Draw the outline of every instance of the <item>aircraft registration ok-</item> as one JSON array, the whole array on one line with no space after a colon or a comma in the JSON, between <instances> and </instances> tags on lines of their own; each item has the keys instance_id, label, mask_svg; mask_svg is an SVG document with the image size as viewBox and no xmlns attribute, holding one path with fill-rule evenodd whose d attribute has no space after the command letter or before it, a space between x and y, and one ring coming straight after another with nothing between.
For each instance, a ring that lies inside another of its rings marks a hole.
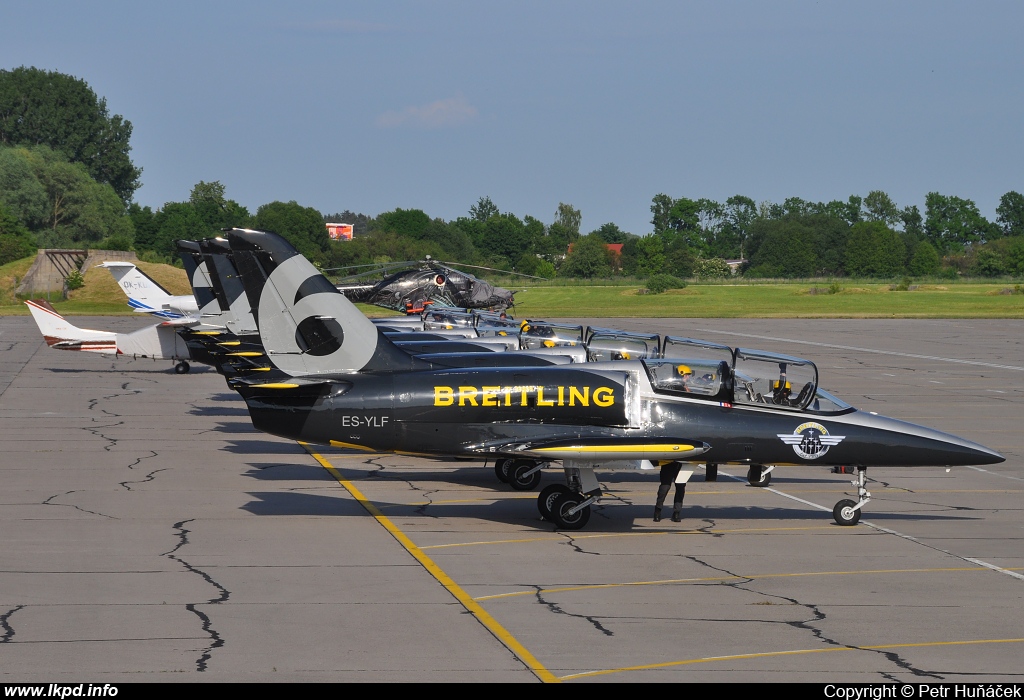
<instances>
[{"instance_id":1,"label":"aircraft registration ok-","mask_svg":"<svg viewBox=\"0 0 1024 700\"><path fill-rule=\"evenodd\" d=\"M541 469L554 460L562 463L566 482L547 486L538 497L538 510L562 529L580 529L588 522L592 505L602 496L596 468L649 468L655 463L726 464L747 465L751 485L766 486L775 465L810 464L856 466L858 498L838 501L832 514L839 525L855 525L870 497L866 487L866 468L979 465L1001 463L1005 458L986 447L949 434L856 409L819 387L816 365L806 359L689 339L625 334L589 333L588 362L539 366L464 366L444 364L401 348L367 318L285 240L273 233L236 229L226 235L269 360L284 374L273 378L236 378L229 381L246 401L255 428L294 440L367 450L496 459L514 486L531 489L539 483Z\"/></svg>"}]
</instances>

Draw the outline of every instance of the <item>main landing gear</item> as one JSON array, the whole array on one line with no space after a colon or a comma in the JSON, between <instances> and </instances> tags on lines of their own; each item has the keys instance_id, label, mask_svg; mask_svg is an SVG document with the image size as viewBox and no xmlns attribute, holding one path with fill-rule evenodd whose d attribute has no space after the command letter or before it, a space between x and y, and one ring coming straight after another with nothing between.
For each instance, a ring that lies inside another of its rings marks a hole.
<instances>
[{"instance_id":1,"label":"main landing gear","mask_svg":"<svg viewBox=\"0 0 1024 700\"><path fill-rule=\"evenodd\" d=\"M748 470L747 479L750 486L763 488L768 486L771 481L771 472L776 466L767 466L756 464L751 464Z\"/></svg>"},{"instance_id":2,"label":"main landing gear","mask_svg":"<svg viewBox=\"0 0 1024 700\"><path fill-rule=\"evenodd\" d=\"M525 491L536 489L542 479L542 470L548 463L527 459L513 459L506 458L495 461L495 474L499 481L509 484L514 490Z\"/></svg>"},{"instance_id":3,"label":"main landing gear","mask_svg":"<svg viewBox=\"0 0 1024 700\"><path fill-rule=\"evenodd\" d=\"M542 518L554 523L560 530L579 530L586 526L591 514L591 505L597 502L602 494L593 467L581 467L571 466L571 462L564 464L566 484L550 484L542 490L538 498L538 509Z\"/></svg>"},{"instance_id":4,"label":"main landing gear","mask_svg":"<svg viewBox=\"0 0 1024 700\"><path fill-rule=\"evenodd\" d=\"M846 498L837 502L833 510L833 516L838 525L845 526L854 526L860 521L862 507L871 500L871 495L866 488L866 467L857 466L857 481L850 482L858 488L858 502Z\"/></svg>"},{"instance_id":5,"label":"main landing gear","mask_svg":"<svg viewBox=\"0 0 1024 700\"><path fill-rule=\"evenodd\" d=\"M175 365L174 370L175 374L184 374L190 372L190 366L188 362L182 361Z\"/></svg>"}]
</instances>

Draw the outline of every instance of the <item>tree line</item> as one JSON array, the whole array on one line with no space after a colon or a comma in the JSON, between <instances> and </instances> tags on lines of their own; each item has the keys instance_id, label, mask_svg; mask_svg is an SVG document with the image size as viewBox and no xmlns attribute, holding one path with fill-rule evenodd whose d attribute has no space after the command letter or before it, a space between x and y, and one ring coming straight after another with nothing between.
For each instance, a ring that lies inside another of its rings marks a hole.
<instances>
[{"instance_id":1,"label":"tree line","mask_svg":"<svg viewBox=\"0 0 1024 700\"><path fill-rule=\"evenodd\" d=\"M582 212L570 204L560 203L550 219L504 212L486 195L469 206L466 215L447 221L417 209L397 209L372 216L347 210L326 214L298 203L275 201L259 206L254 213L228 197L222 182L198 182L184 201L168 202L156 210L132 201L143 171L130 161L131 122L110 112L85 81L59 73L24 67L0 71L0 264L33 254L37 248L74 247L133 249L144 259L175 262L174 241L216 236L222 228L241 226L276 231L323 269L425 258L482 265L544 277L596 278L616 275L715 278L735 274L759 278L957 276L1024 275L1024 196L1012 190L1001 197L995 222L986 221L973 201L932 191L925 196L923 214L917 205L899 206L881 190L825 203L790 198L781 203L759 202L739 194L723 202L657 194L651 200L651 231L639 236L609 222L586 234L581 232ZM355 234L353 241L331 241L324 222L353 223Z\"/></svg>"}]
</instances>

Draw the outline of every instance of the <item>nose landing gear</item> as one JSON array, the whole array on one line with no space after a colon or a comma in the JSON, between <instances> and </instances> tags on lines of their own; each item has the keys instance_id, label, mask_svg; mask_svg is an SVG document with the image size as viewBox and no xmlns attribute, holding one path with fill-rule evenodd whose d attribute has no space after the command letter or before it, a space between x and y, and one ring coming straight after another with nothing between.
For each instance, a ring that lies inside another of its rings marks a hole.
<instances>
[{"instance_id":1,"label":"nose landing gear","mask_svg":"<svg viewBox=\"0 0 1024 700\"><path fill-rule=\"evenodd\" d=\"M854 526L860 521L862 507L871 500L871 495L866 488L866 467L857 466L857 481L850 482L858 488L858 502L846 498L837 502L833 510L833 516L837 524L844 526Z\"/></svg>"}]
</instances>

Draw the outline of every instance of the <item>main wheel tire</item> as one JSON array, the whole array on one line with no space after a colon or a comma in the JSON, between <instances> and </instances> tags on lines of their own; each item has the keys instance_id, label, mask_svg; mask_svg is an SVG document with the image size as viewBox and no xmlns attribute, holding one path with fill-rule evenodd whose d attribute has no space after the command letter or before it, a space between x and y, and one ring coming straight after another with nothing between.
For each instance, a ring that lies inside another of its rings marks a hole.
<instances>
[{"instance_id":1,"label":"main wheel tire","mask_svg":"<svg viewBox=\"0 0 1024 700\"><path fill-rule=\"evenodd\" d=\"M833 512L833 516L837 524L843 526L851 526L855 525L859 522L861 515L861 510L854 508L856 501L845 499L836 503Z\"/></svg>"},{"instance_id":2,"label":"main wheel tire","mask_svg":"<svg viewBox=\"0 0 1024 700\"><path fill-rule=\"evenodd\" d=\"M494 469L496 478L503 483L509 483L509 468L513 460L505 458L507 459L498 459L495 464Z\"/></svg>"},{"instance_id":3,"label":"main wheel tire","mask_svg":"<svg viewBox=\"0 0 1024 700\"><path fill-rule=\"evenodd\" d=\"M748 471L748 482L751 486L763 488L768 486L771 481L771 473L763 471L763 465L751 465Z\"/></svg>"},{"instance_id":4,"label":"main wheel tire","mask_svg":"<svg viewBox=\"0 0 1024 700\"><path fill-rule=\"evenodd\" d=\"M564 530L578 530L583 528L589 520L591 512L590 506L586 506L572 514L568 512L580 504L585 500L581 494L569 493L555 498L551 506L553 520L558 528Z\"/></svg>"},{"instance_id":5,"label":"main wheel tire","mask_svg":"<svg viewBox=\"0 0 1024 700\"><path fill-rule=\"evenodd\" d=\"M183 361L176 364L174 370L176 374L184 374L190 372L190 367L189 363Z\"/></svg>"},{"instance_id":6,"label":"main wheel tire","mask_svg":"<svg viewBox=\"0 0 1024 700\"><path fill-rule=\"evenodd\" d=\"M705 481L708 482L716 482L718 478L718 464L706 464Z\"/></svg>"},{"instance_id":7,"label":"main wheel tire","mask_svg":"<svg viewBox=\"0 0 1024 700\"><path fill-rule=\"evenodd\" d=\"M539 493L537 505L541 516L544 520L554 521L552 514L552 506L557 499L572 492L565 484L555 483L547 486Z\"/></svg>"},{"instance_id":8,"label":"main wheel tire","mask_svg":"<svg viewBox=\"0 0 1024 700\"><path fill-rule=\"evenodd\" d=\"M528 476L526 474L536 467L536 463L530 460L515 460L510 466L508 472L508 483L513 489L521 491L527 491L535 489L539 484L542 478L542 471L538 469Z\"/></svg>"}]
</instances>

